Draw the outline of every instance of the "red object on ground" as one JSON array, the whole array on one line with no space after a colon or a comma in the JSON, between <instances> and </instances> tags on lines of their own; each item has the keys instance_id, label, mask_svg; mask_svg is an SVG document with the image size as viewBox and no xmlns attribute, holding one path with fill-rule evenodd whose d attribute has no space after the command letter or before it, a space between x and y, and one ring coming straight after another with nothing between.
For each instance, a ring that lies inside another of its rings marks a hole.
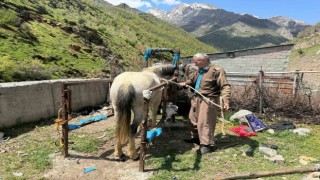
<instances>
[{"instance_id":1,"label":"red object on ground","mask_svg":"<svg viewBox=\"0 0 320 180\"><path fill-rule=\"evenodd\" d=\"M234 132L240 136L242 137L253 136L257 136L257 134L253 131L252 130L250 127L243 125L241 125L237 127L231 127L230 130Z\"/></svg>"}]
</instances>

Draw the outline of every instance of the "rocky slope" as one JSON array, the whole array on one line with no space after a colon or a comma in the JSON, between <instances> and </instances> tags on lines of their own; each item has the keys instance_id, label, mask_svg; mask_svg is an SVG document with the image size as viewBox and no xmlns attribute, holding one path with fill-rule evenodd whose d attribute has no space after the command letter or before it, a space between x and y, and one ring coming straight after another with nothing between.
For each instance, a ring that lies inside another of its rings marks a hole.
<instances>
[{"instance_id":1,"label":"rocky slope","mask_svg":"<svg viewBox=\"0 0 320 180\"><path fill-rule=\"evenodd\" d=\"M29 0L0 0L0 82L34 80L57 78L80 77L102 77L101 69L105 70L105 72L110 73L109 65L105 66L106 62L112 62L117 65L125 68L129 70L137 70L141 68L144 50L148 47L180 48L182 55L191 55L197 52L217 52L216 49L197 40L194 36L167 22L158 19L153 16L128 7L123 4L118 7L112 5L102 0L49 0L45 1Z\"/></svg>"},{"instance_id":2,"label":"rocky slope","mask_svg":"<svg viewBox=\"0 0 320 180\"><path fill-rule=\"evenodd\" d=\"M270 45L278 45L287 42L297 35L297 33L309 26L305 23L288 18L279 16L268 19L262 19L252 15L246 14L238 14L226 11L217 7L206 4L194 3L196 4L182 4L169 12L162 11L157 9L151 9L147 12L159 18L167 21L195 35L201 41L219 48L224 51L251 48Z\"/></svg>"}]
</instances>

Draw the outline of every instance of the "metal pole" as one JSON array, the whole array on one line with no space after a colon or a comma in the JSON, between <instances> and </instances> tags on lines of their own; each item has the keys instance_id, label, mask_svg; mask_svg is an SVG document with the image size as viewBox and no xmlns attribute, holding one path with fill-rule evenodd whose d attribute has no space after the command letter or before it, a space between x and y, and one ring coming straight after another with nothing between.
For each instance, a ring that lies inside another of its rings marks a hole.
<instances>
[{"instance_id":1,"label":"metal pole","mask_svg":"<svg viewBox=\"0 0 320 180\"><path fill-rule=\"evenodd\" d=\"M144 115L142 123L141 135L140 152L139 169L140 172L144 172L145 159L146 151L146 138L147 130L148 112L148 99L144 98L144 111L143 109Z\"/></svg>"}]
</instances>

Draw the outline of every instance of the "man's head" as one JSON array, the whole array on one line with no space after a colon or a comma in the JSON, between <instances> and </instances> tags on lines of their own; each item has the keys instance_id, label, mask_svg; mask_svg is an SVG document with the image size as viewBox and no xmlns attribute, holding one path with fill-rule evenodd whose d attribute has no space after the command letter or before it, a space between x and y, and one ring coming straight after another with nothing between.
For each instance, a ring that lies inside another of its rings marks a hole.
<instances>
[{"instance_id":1,"label":"man's head","mask_svg":"<svg viewBox=\"0 0 320 180\"><path fill-rule=\"evenodd\" d=\"M195 54L193 57L194 62L197 67L198 65L198 68L203 68L209 65L210 64L210 60L208 56L209 55L207 55L203 53L197 53L199 54Z\"/></svg>"}]
</instances>

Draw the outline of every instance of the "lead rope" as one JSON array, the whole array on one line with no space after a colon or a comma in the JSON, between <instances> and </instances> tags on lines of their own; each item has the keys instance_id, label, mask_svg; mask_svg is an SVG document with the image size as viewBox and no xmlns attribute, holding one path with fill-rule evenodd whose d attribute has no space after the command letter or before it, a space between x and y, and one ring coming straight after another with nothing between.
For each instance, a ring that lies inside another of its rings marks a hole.
<instances>
[{"instance_id":1,"label":"lead rope","mask_svg":"<svg viewBox=\"0 0 320 180\"><path fill-rule=\"evenodd\" d=\"M58 142L59 140L60 147L64 147L64 143L62 137L60 133L59 126L61 126L67 123L71 120L71 116L69 115L68 114L68 118L67 120L63 120L61 116L62 109L61 107L58 111L58 116L56 120L54 122L54 127L56 130L58 135L58 139L55 141L55 145L58 146L57 140Z\"/></svg>"},{"instance_id":2,"label":"lead rope","mask_svg":"<svg viewBox=\"0 0 320 180\"><path fill-rule=\"evenodd\" d=\"M185 86L189 88L190 88L196 92L207 101L216 106L220 108L221 118L219 119L222 123L222 125L221 130L223 135L226 135L225 130L225 126L226 120L224 119L223 106L223 102L221 96L220 99L220 105L217 104L212 101L208 98L206 97L201 93L192 87L188 85ZM168 84L168 82L175 84L180 86L180 84L173 81L162 78L160 79L164 81Z\"/></svg>"}]
</instances>

